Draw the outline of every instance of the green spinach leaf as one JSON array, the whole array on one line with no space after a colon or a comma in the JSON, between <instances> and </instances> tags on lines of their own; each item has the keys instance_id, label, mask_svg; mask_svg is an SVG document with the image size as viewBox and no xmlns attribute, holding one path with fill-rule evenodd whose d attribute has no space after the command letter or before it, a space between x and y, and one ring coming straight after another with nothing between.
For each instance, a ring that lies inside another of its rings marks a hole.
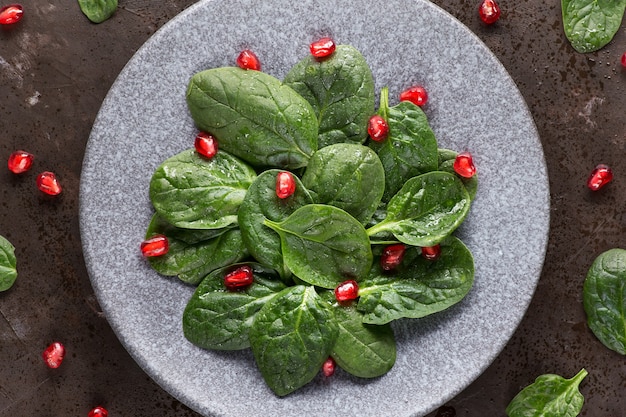
<instances>
[{"instance_id":1,"label":"green spinach leaf","mask_svg":"<svg viewBox=\"0 0 626 417\"><path fill-rule=\"evenodd\" d=\"M169 223L177 227L195 229L216 229L230 226L237 223L237 211L245 196L247 190L256 177L254 170L242 161L224 151L220 151L212 159L206 159L190 148L166 160L154 173L150 183L150 197L156 212Z\"/></svg>"},{"instance_id":2,"label":"green spinach leaf","mask_svg":"<svg viewBox=\"0 0 626 417\"><path fill-rule=\"evenodd\" d=\"M312 195L316 203L333 205L346 211L362 223L367 223L377 209L382 197L385 186L385 173L381 162L377 155L370 148L357 144L340 143L328 146L317 151L312 157L303 176L302 181Z\"/></svg>"},{"instance_id":3,"label":"green spinach leaf","mask_svg":"<svg viewBox=\"0 0 626 417\"><path fill-rule=\"evenodd\" d=\"M438 151L439 159L439 170L453 174L455 174L454 167L453 168L454 161L458 153L454 151L446 149L439 149ZM476 174L469 178L461 177L458 178L463 182L467 190L471 200L474 200L478 187L478 178Z\"/></svg>"},{"instance_id":4,"label":"green spinach leaf","mask_svg":"<svg viewBox=\"0 0 626 417\"><path fill-rule=\"evenodd\" d=\"M183 314L183 331L186 338L194 344L205 349L228 350L244 349L250 346L249 337L249 332L255 316L262 307L285 287L274 272L255 263L246 263L253 268L254 280L253 284L243 290L235 291L226 290L223 279L225 274L241 265L237 264L214 271L204 278L189 301Z\"/></svg>"},{"instance_id":5,"label":"green spinach leaf","mask_svg":"<svg viewBox=\"0 0 626 417\"><path fill-rule=\"evenodd\" d=\"M249 251L256 260L278 271L282 277L289 277L290 271L284 266L280 237L275 231L264 224L266 219L276 222L283 221L297 209L307 204L311 204L313 200L306 189L295 175L296 190L293 195L285 199L280 199L276 194L276 178L280 170L269 170L260 174L248 190L239 210L238 215L238 220L242 233L243 240Z\"/></svg>"},{"instance_id":6,"label":"green spinach leaf","mask_svg":"<svg viewBox=\"0 0 626 417\"><path fill-rule=\"evenodd\" d=\"M577 51L583 53L591 52L600 49L609 43L619 29L623 18L626 7L626 0L561 0L561 5L564 31L573 48Z\"/></svg>"},{"instance_id":7,"label":"green spinach leaf","mask_svg":"<svg viewBox=\"0 0 626 417\"><path fill-rule=\"evenodd\" d=\"M380 105L378 113L388 122L389 132L387 138L381 142L368 141L369 146L376 151L383 165L385 172L385 189L383 200L388 201L403 185L406 181L413 177L427 172L437 170L438 164L437 141L425 115L420 107L408 101L403 101L393 107L389 107L388 100L388 88L382 88L380 98Z\"/></svg>"},{"instance_id":8,"label":"green spinach leaf","mask_svg":"<svg viewBox=\"0 0 626 417\"><path fill-rule=\"evenodd\" d=\"M250 330L250 343L258 366L268 386L279 396L287 395L312 380L318 373L323 363L328 357L338 335L338 328L331 307L315 293L314 287L298 285L286 288L264 305L256 316Z\"/></svg>"},{"instance_id":9,"label":"green spinach leaf","mask_svg":"<svg viewBox=\"0 0 626 417\"><path fill-rule=\"evenodd\" d=\"M281 236L281 246L285 264L298 278L310 284L326 288L334 288L340 283L349 278L357 280L368 273L372 260L372 254L369 239L362 224L344 211L334 206L315 204L309 204L298 209L282 222L278 223L265 219L265 224L275 230Z\"/></svg>"},{"instance_id":10,"label":"green spinach leaf","mask_svg":"<svg viewBox=\"0 0 626 417\"><path fill-rule=\"evenodd\" d=\"M457 303L467 295L473 285L474 277L474 264L472 254L459 239L451 236L441 242L441 256L435 261L426 260L420 254L420 248L408 248L401 267L392 273L383 272L377 262L368 276L359 283L359 293L358 310L364 313L364 323L383 324L399 318L420 318L443 310Z\"/></svg>"},{"instance_id":11,"label":"green spinach leaf","mask_svg":"<svg viewBox=\"0 0 626 417\"><path fill-rule=\"evenodd\" d=\"M626 250L617 248L604 252L596 258L588 272L583 287L583 302L588 321L588 325L598 339L607 347L621 354L626 356Z\"/></svg>"},{"instance_id":12,"label":"green spinach leaf","mask_svg":"<svg viewBox=\"0 0 626 417\"><path fill-rule=\"evenodd\" d=\"M110 18L115 12L118 6L118 0L78 0L80 8L84 15L91 21L95 23L100 23Z\"/></svg>"},{"instance_id":13,"label":"green spinach leaf","mask_svg":"<svg viewBox=\"0 0 626 417\"><path fill-rule=\"evenodd\" d=\"M290 86L311 103L319 122L318 148L321 148L330 144L347 142L354 143L363 143L367 137L367 123L370 117L374 112L374 84L371 71L366 61L359 51L350 45L338 45L332 56L322 60L318 60L309 55L294 66L284 79L284 83Z\"/></svg>"},{"instance_id":14,"label":"green spinach leaf","mask_svg":"<svg viewBox=\"0 0 626 417\"><path fill-rule=\"evenodd\" d=\"M318 122L313 109L309 103L291 88L283 84L277 79L263 72L229 67L206 70L195 74L190 81L187 91L187 101L193 120L200 129L211 133L217 137L221 148L255 166L270 166L288 169L294 169L306 166L311 155L317 148Z\"/></svg>"},{"instance_id":15,"label":"green spinach leaf","mask_svg":"<svg viewBox=\"0 0 626 417\"><path fill-rule=\"evenodd\" d=\"M463 183L454 174L438 171L434 171L411 178L389 202L387 208L387 215L383 221L367 229L368 236L375 236L383 232L390 232L400 241L407 244L417 246L433 246L452 233L464 220L470 208L470 197Z\"/></svg>"},{"instance_id":16,"label":"green spinach leaf","mask_svg":"<svg viewBox=\"0 0 626 417\"><path fill-rule=\"evenodd\" d=\"M587 371L583 368L577 375L570 379L565 379L559 375L549 374L539 376L534 383L528 386L515 396L506 409L507 417L577 417L582 409L584 398L578 388L580 383L587 376Z\"/></svg>"},{"instance_id":17,"label":"green spinach leaf","mask_svg":"<svg viewBox=\"0 0 626 417\"><path fill-rule=\"evenodd\" d=\"M12 287L17 277L16 260L14 251L14 247L7 239L0 235L0 291L5 291Z\"/></svg>"}]
</instances>

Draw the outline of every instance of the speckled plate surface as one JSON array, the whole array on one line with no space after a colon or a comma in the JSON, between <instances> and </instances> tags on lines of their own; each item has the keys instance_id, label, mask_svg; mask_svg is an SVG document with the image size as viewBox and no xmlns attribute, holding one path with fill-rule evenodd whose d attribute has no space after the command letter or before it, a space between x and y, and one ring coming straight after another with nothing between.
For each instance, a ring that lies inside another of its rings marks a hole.
<instances>
[{"instance_id":1,"label":"speckled plate surface","mask_svg":"<svg viewBox=\"0 0 626 417\"><path fill-rule=\"evenodd\" d=\"M533 120L513 81L490 51L469 30L440 8L424 0L359 1L345 0L292 1L215 0L196 3L157 32L128 63L104 101L87 146L81 182L80 219L85 258L95 292L109 322L128 351L151 377L178 399L206 416L318 416L341 415L380 416L421 416L433 410L469 385L501 351L525 313L539 278L546 249L549 220L549 189L543 153ZM152 212L148 196L149 177L164 159L192 146L195 128L185 106L185 89L192 74L205 68L232 65L241 48L252 48L262 60L263 70L281 79L290 67L308 53L308 43L322 35L330 35L339 43L350 43L362 52L373 71L377 90L386 85L390 88L391 105L403 87L416 83L425 85L431 97L425 111L442 147L473 152L481 183L471 213L459 233L474 254L476 267L475 287L461 303L431 318L395 322L398 351L396 366L385 376L372 380L356 379L340 371L330 381L320 377L287 398L277 398L264 384L250 351L226 352L203 351L187 342L181 330L181 315L193 288L153 272L138 251Z\"/></svg>"}]
</instances>

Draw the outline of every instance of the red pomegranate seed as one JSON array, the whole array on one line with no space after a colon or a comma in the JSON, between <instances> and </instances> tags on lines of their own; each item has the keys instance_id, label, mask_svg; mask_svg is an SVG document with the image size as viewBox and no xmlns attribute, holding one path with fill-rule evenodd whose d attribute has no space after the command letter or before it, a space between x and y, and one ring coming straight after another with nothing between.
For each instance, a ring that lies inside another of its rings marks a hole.
<instances>
[{"instance_id":1,"label":"red pomegranate seed","mask_svg":"<svg viewBox=\"0 0 626 417\"><path fill-rule=\"evenodd\" d=\"M201 155L207 158L213 158L216 154L218 150L218 143L215 137L209 133L203 132L199 132L195 138L194 145L197 152Z\"/></svg>"},{"instance_id":2,"label":"red pomegranate seed","mask_svg":"<svg viewBox=\"0 0 626 417\"><path fill-rule=\"evenodd\" d=\"M295 180L291 172L283 171L278 174L276 180L276 194L278 198L283 199L287 198L295 193L296 185Z\"/></svg>"},{"instance_id":3,"label":"red pomegranate seed","mask_svg":"<svg viewBox=\"0 0 626 417\"><path fill-rule=\"evenodd\" d=\"M368 122L368 126L367 130L370 137L375 141L380 142L385 140L389 132L389 127L386 121L382 116L378 115L373 115Z\"/></svg>"},{"instance_id":4,"label":"red pomegranate seed","mask_svg":"<svg viewBox=\"0 0 626 417\"><path fill-rule=\"evenodd\" d=\"M324 37L310 44L310 52L314 58L324 58L329 56L335 52L336 46L332 38Z\"/></svg>"},{"instance_id":5,"label":"red pomegranate seed","mask_svg":"<svg viewBox=\"0 0 626 417\"><path fill-rule=\"evenodd\" d=\"M438 259L441 254L441 249L440 244L438 244L433 246L427 247L422 247L421 249L421 253L424 258L428 260L434 260Z\"/></svg>"},{"instance_id":6,"label":"red pomegranate seed","mask_svg":"<svg viewBox=\"0 0 626 417\"><path fill-rule=\"evenodd\" d=\"M43 351L42 355L45 362L48 367L54 369L58 368L61 364L64 358L65 354L65 349L64 345L59 342L53 342Z\"/></svg>"},{"instance_id":7,"label":"red pomegranate seed","mask_svg":"<svg viewBox=\"0 0 626 417\"><path fill-rule=\"evenodd\" d=\"M323 363L322 367L322 371L325 376L328 377L332 376L334 374L336 366L336 362L335 361L332 357L328 357L328 359Z\"/></svg>"},{"instance_id":8,"label":"red pomegranate seed","mask_svg":"<svg viewBox=\"0 0 626 417\"><path fill-rule=\"evenodd\" d=\"M227 289L233 291L241 288L246 287L252 284L254 279L253 271L250 266L244 265L228 273L224 277L224 283Z\"/></svg>"},{"instance_id":9,"label":"red pomegranate seed","mask_svg":"<svg viewBox=\"0 0 626 417\"><path fill-rule=\"evenodd\" d=\"M453 168L456 173L460 176L466 178L471 178L476 173L476 169L471 154L468 152L460 152L456 157L453 164Z\"/></svg>"},{"instance_id":10,"label":"red pomegranate seed","mask_svg":"<svg viewBox=\"0 0 626 417\"><path fill-rule=\"evenodd\" d=\"M0 8L0 25L8 25L13 24L19 21L23 16L23 7L19 4L12 4Z\"/></svg>"},{"instance_id":11,"label":"red pomegranate seed","mask_svg":"<svg viewBox=\"0 0 626 417\"><path fill-rule=\"evenodd\" d=\"M89 411L88 417L106 417L108 416L108 412L104 407L98 406Z\"/></svg>"},{"instance_id":12,"label":"red pomegranate seed","mask_svg":"<svg viewBox=\"0 0 626 417\"><path fill-rule=\"evenodd\" d=\"M626 67L626 51L621 57L621 64L625 69Z\"/></svg>"},{"instance_id":13,"label":"red pomegranate seed","mask_svg":"<svg viewBox=\"0 0 626 417\"><path fill-rule=\"evenodd\" d=\"M591 173L587 181L587 185L590 190L596 191L603 187L607 184L612 181L613 177L613 173L610 167L604 164L598 164Z\"/></svg>"},{"instance_id":14,"label":"red pomegranate seed","mask_svg":"<svg viewBox=\"0 0 626 417\"><path fill-rule=\"evenodd\" d=\"M500 9L497 3L493 0L482 0L482 1L479 7L479 14L480 18L484 23L489 25L495 23L499 19L500 15Z\"/></svg>"},{"instance_id":15,"label":"red pomegranate seed","mask_svg":"<svg viewBox=\"0 0 626 417\"><path fill-rule=\"evenodd\" d=\"M394 269L399 266L403 259L406 248L405 244L395 244L386 246L383 250L380 261L381 268L385 271L389 271Z\"/></svg>"},{"instance_id":16,"label":"red pomegranate seed","mask_svg":"<svg viewBox=\"0 0 626 417\"><path fill-rule=\"evenodd\" d=\"M62 189L57 179L55 174L52 172L47 171L43 172L37 177L36 182L38 189L44 193L50 195L55 196L61 193Z\"/></svg>"},{"instance_id":17,"label":"red pomegranate seed","mask_svg":"<svg viewBox=\"0 0 626 417\"><path fill-rule=\"evenodd\" d=\"M153 257L165 255L169 250L169 242L166 236L161 234L157 234L148 239L145 240L141 243L140 248L143 256L148 257Z\"/></svg>"},{"instance_id":18,"label":"red pomegranate seed","mask_svg":"<svg viewBox=\"0 0 626 417\"><path fill-rule=\"evenodd\" d=\"M420 86L413 86L400 93L400 101L409 101L420 107L426 105L428 98L428 94L424 87Z\"/></svg>"},{"instance_id":19,"label":"red pomegranate seed","mask_svg":"<svg viewBox=\"0 0 626 417\"><path fill-rule=\"evenodd\" d=\"M237 64L240 68L245 69L260 71L261 67L260 61L254 52L247 49L242 51L239 55L236 60Z\"/></svg>"},{"instance_id":20,"label":"red pomegranate seed","mask_svg":"<svg viewBox=\"0 0 626 417\"><path fill-rule=\"evenodd\" d=\"M353 300L358 297L358 290L359 290L357 282L354 280L348 280L343 282L336 287L334 291L337 301L341 302Z\"/></svg>"},{"instance_id":21,"label":"red pomegranate seed","mask_svg":"<svg viewBox=\"0 0 626 417\"><path fill-rule=\"evenodd\" d=\"M19 150L14 152L9 156L8 163L8 167L10 171L16 174L20 174L28 171L31 167L33 162L34 156L26 151Z\"/></svg>"}]
</instances>

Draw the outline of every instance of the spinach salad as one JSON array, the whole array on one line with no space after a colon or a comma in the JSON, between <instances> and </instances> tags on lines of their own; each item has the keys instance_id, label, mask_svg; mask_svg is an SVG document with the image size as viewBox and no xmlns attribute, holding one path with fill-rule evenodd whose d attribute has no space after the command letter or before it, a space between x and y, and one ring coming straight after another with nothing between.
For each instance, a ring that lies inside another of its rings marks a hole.
<instances>
[{"instance_id":1,"label":"spinach salad","mask_svg":"<svg viewBox=\"0 0 626 417\"><path fill-rule=\"evenodd\" d=\"M477 186L476 176L462 179L451 166L457 152L439 147L422 108L406 100L390 107L387 88L381 89L378 112L372 73L362 54L353 47L339 44L329 57L308 56L296 64L282 81L264 72L236 67L213 68L194 74L189 83L185 99L197 128L216 137L220 150L209 159L191 148L169 158L154 172L150 184L150 198L156 212L147 229L146 239L165 235L170 248L166 254L147 258L157 273L175 277L197 287L181 319L186 339L204 349L231 350L251 348L259 369L268 386L279 396L287 395L314 379L329 356L345 371L358 377L373 378L389 372L397 357L391 321L403 318L420 318L443 310L460 301L471 289L474 278L473 256L462 241L452 235L468 214ZM382 116L390 128L383 142L368 140L368 120L375 114ZM284 171L292 174L294 190L286 199L277 195L277 180ZM349 280L359 286L353 301L339 301L334 290ZM382 262L390 245L400 245L402 250L395 263ZM441 250L435 261L422 256L422 247Z\"/></svg>"}]
</instances>

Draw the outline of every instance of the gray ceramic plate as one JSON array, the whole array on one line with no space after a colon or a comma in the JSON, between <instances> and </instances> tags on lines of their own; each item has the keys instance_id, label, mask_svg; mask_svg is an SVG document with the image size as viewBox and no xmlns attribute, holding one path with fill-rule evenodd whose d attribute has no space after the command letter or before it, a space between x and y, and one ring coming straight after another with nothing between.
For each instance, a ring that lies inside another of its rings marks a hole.
<instances>
[{"instance_id":1,"label":"gray ceramic plate","mask_svg":"<svg viewBox=\"0 0 626 417\"><path fill-rule=\"evenodd\" d=\"M351 0L215 0L198 2L159 30L125 67L103 103L88 144L82 173L80 221L86 262L95 292L110 323L128 351L151 377L175 397L206 416L318 416L341 415L380 416L418 416L430 412L466 387L488 366L506 344L524 314L539 279L546 247L549 222L549 191L543 153L533 120L513 81L490 51L465 26L426 0L357 1ZM377 89L389 85L392 101L404 87L416 83L425 85L431 97L425 110L442 147L473 152L480 177L480 188L471 212L460 234L475 255L476 272L475 287L463 302L433 317L396 323L398 355L394 368L385 376L371 380L356 379L339 371L330 381L320 377L288 398L278 398L264 385L250 351L226 352L203 351L186 342L181 329L181 315L193 288L153 272L138 251L152 211L147 194L151 174L164 159L192 146L195 129L186 108L184 94L190 75L205 68L232 65L241 48L252 48L262 60L264 71L281 78L292 65L308 53L308 44L322 35L331 35L339 43L350 43L362 52L372 68Z\"/></svg>"}]
</instances>

